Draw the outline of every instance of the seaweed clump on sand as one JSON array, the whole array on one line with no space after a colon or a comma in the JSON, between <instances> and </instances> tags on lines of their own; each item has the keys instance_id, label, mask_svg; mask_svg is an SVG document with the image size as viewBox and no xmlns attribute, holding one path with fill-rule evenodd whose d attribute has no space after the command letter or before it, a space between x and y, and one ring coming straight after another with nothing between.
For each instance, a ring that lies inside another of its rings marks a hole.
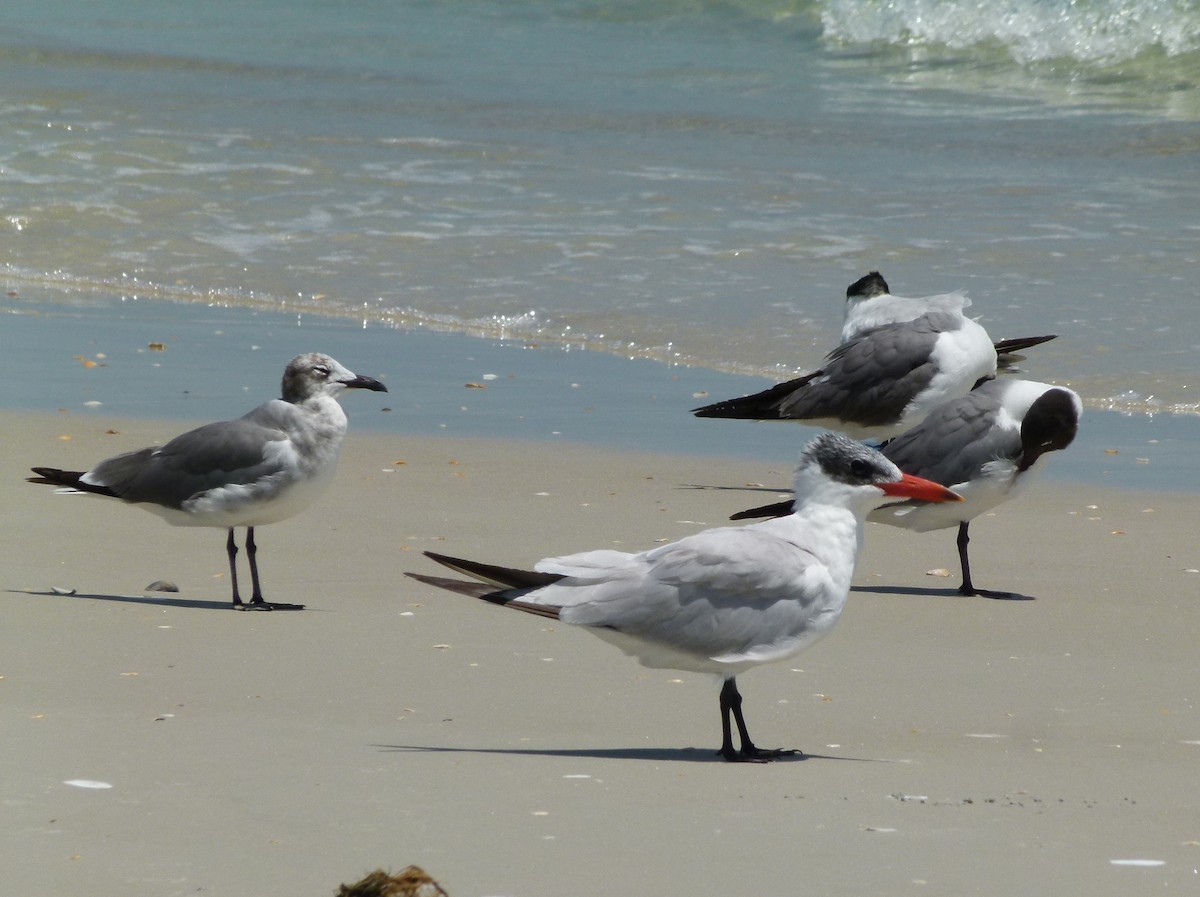
<instances>
[{"instance_id":1,"label":"seaweed clump on sand","mask_svg":"<svg viewBox=\"0 0 1200 897\"><path fill-rule=\"evenodd\" d=\"M419 866L411 865L393 875L379 868L354 884L340 886L337 897L448 897L447 892Z\"/></svg>"}]
</instances>

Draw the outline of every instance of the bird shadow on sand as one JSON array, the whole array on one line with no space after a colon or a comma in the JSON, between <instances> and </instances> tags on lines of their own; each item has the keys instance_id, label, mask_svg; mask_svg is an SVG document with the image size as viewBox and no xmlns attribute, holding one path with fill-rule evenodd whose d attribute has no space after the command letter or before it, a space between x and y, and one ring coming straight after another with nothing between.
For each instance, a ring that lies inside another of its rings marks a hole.
<instances>
[{"instance_id":1,"label":"bird shadow on sand","mask_svg":"<svg viewBox=\"0 0 1200 897\"><path fill-rule=\"evenodd\" d=\"M716 750L704 748L614 748L610 749L592 748L573 749L537 748L471 748L417 745L392 745L381 744L372 746L383 752L410 753L431 753L548 757L575 759L621 760L725 764ZM811 760L832 760L854 762L895 762L868 758L846 757L816 754L798 751L794 754L780 756L769 762L773 764L796 763Z\"/></svg>"},{"instance_id":2,"label":"bird shadow on sand","mask_svg":"<svg viewBox=\"0 0 1200 897\"><path fill-rule=\"evenodd\" d=\"M120 595L89 593L62 594L52 591L13 589L7 589L8 593L47 597L65 600L92 600L166 607L211 610L234 610L233 606L229 600L218 601L214 600L171 597L164 595ZM292 608L277 607L271 612L305 609L299 606Z\"/></svg>"},{"instance_id":3,"label":"bird shadow on sand","mask_svg":"<svg viewBox=\"0 0 1200 897\"><path fill-rule=\"evenodd\" d=\"M975 600L980 598L989 600L1010 601L1035 601L1037 597L1014 592L994 592L971 596L966 596L959 593L957 589L930 589L901 586L853 586L851 592L888 595L947 598L961 600Z\"/></svg>"},{"instance_id":4,"label":"bird shadow on sand","mask_svg":"<svg viewBox=\"0 0 1200 897\"><path fill-rule=\"evenodd\" d=\"M758 485L743 485L739 486L684 483L675 487L682 490L701 490L780 494L789 494L794 491L789 487L774 487Z\"/></svg>"}]
</instances>

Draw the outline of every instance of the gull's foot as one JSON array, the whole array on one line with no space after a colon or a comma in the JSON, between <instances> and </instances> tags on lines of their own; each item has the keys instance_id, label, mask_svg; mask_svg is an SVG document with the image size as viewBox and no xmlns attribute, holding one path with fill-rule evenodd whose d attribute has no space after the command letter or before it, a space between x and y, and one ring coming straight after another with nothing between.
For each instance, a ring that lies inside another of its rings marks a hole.
<instances>
[{"instance_id":1,"label":"gull's foot","mask_svg":"<svg viewBox=\"0 0 1200 897\"><path fill-rule=\"evenodd\" d=\"M739 751L731 750L727 751L723 749L718 752L726 761L744 763L767 763L780 758L788 756L803 755L802 750L792 749L760 749L751 745Z\"/></svg>"},{"instance_id":2,"label":"gull's foot","mask_svg":"<svg viewBox=\"0 0 1200 897\"><path fill-rule=\"evenodd\" d=\"M1013 592L996 590L981 589L973 587L962 586L958 590L958 594L969 597L974 596L983 597L995 600L1032 600L1032 597Z\"/></svg>"},{"instance_id":3,"label":"gull's foot","mask_svg":"<svg viewBox=\"0 0 1200 897\"><path fill-rule=\"evenodd\" d=\"M258 611L262 612L280 610L286 611L291 610L304 610L306 605L300 604L278 603L259 600L246 603L240 603L234 604L234 609L240 611Z\"/></svg>"}]
</instances>

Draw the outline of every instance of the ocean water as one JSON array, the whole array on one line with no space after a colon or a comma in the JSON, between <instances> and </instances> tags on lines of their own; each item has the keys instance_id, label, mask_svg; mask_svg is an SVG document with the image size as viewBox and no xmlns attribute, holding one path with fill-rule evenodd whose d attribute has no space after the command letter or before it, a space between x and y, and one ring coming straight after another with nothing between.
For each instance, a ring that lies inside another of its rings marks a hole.
<instances>
[{"instance_id":1,"label":"ocean water","mask_svg":"<svg viewBox=\"0 0 1200 897\"><path fill-rule=\"evenodd\" d=\"M572 443L638 452L748 458L764 462L761 486L771 493L790 486L792 463L800 447L820 431L794 423L708 420L686 412L716 395L732 395L746 385L746 376L559 345L358 324L337 317L215 304L203 305L108 296L77 304L6 297L0 300L5 369L15 375L0 377L0 410L64 411L64 435L85 427L104 433L120 418L163 418L163 439L180 431L182 423L234 417L274 394L285 360L313 348L328 352L358 372L380 377L389 387L388 394L348 394L344 400L353 432L371 431L392 436L384 463L404 459L409 436L509 438L537 446L537 463L553 463L557 444ZM1075 444L1038 465L1037 476L1079 487L1081 504L1092 498L1091 485L1150 491L1200 492L1194 466L1200 441L1200 415L1088 412ZM32 465L58 463L52 458L10 459L16 476ZM763 491L749 484L725 482L675 485ZM132 448L117 437L112 451Z\"/></svg>"},{"instance_id":2,"label":"ocean water","mask_svg":"<svg viewBox=\"0 0 1200 897\"><path fill-rule=\"evenodd\" d=\"M845 285L877 268L901 296L967 289L976 314L995 337L1057 332L1060 338L1029 353L1028 376L1072 384L1093 409L1189 416L1200 410L1200 5L1190 0L724 0L359 0L210 0L204 4L142 0L8 0L0 12L0 195L6 312L44 301L102 313L121 300L229 310L251 326L257 312L339 320L400 335L421 330L580 349L730 375L745 393L767 379L814 367L838 337Z\"/></svg>"}]
</instances>

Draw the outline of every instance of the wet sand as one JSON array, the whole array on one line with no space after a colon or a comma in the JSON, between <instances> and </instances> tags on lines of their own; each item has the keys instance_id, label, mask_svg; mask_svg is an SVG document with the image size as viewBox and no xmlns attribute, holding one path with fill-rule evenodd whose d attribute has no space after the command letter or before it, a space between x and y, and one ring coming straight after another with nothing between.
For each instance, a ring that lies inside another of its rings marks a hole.
<instances>
[{"instance_id":1,"label":"wet sand","mask_svg":"<svg viewBox=\"0 0 1200 897\"><path fill-rule=\"evenodd\" d=\"M724 522L729 513L770 499L758 492L683 489L682 485L786 484L791 463L626 453L571 445L350 433L334 489L306 514L257 533L266 597L308 604L307 611L249 615L230 611L223 532L169 527L148 513L98 499L64 496L23 481L30 464L71 467L176 435L185 424L3 411L4 590L0 607L0 711L4 733L0 865L12 894L322 896L374 869L421 865L455 897L471 895L758 894L1118 895L1194 889L1200 880L1200 824L1192 795L1200 749L1195 693L1200 605L1196 496L1045 483L972 525L976 584L1015 590L1033 601L958 598L953 531L919 535L871 525L845 617L830 637L799 657L740 678L750 727L759 745L803 748L804 757L765 766L721 763L715 682L696 675L646 670L588 633L433 590L402 576L405 570L436 572L424 548L516 565L593 546L638 549ZM178 583L179 593L142 591L160 578Z\"/></svg>"}]
</instances>

